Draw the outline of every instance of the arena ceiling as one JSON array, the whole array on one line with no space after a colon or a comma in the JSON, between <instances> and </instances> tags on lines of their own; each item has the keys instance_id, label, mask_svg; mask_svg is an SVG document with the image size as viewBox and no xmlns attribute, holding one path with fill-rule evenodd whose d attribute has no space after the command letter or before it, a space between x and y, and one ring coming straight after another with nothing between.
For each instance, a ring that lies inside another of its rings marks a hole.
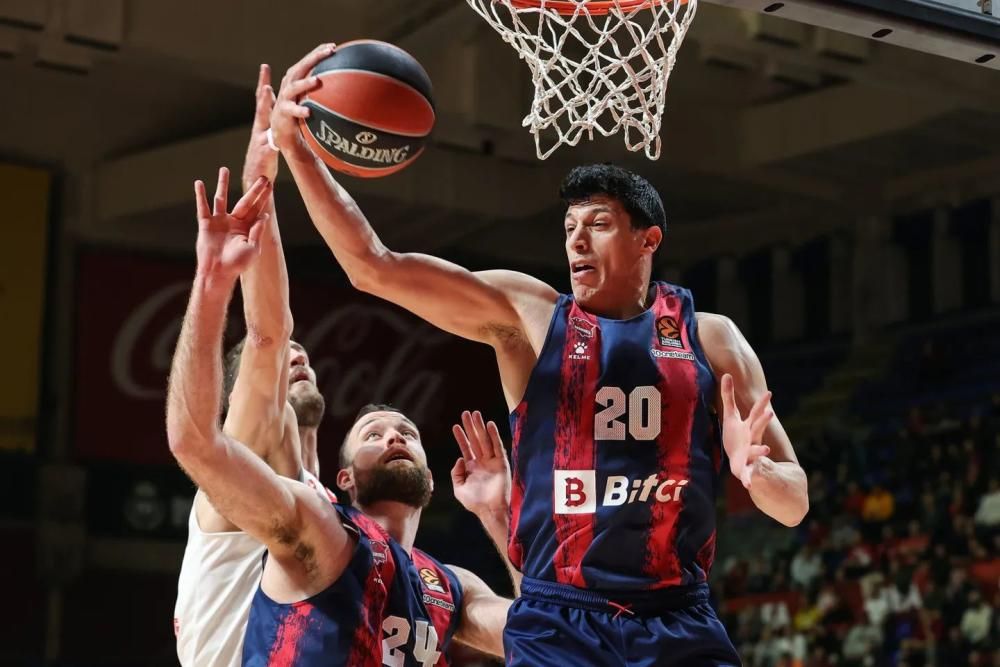
<instances>
[{"instance_id":1,"label":"arena ceiling","mask_svg":"<svg viewBox=\"0 0 1000 667\"><path fill-rule=\"evenodd\" d=\"M802 237L893 206L958 199L995 183L1000 167L1000 72L721 4L703 3L672 76L664 125L664 155L657 163L625 151L619 137L563 150L543 164L535 158L533 140L519 124L529 102L526 66L461 0L298 0L282 3L253 0L178 1L128 0L0 0L0 71L8 91L0 108L0 153L6 158L57 167L63 174L66 223L79 240L187 251L190 247L190 181L210 177L218 163L238 167L246 141L257 63L269 61L278 74L316 43L370 37L394 41L422 61L434 81L439 119L433 145L412 168L386 180L346 182L387 242L401 249L442 250L520 265L561 266L561 255L548 243L523 243L528 237L560 243L554 192L567 167L583 161L614 160L638 169L661 188L674 226L671 241L686 258L717 250L723 236L751 246L798 234ZM285 235L290 245L319 242L304 218L293 187L279 187L279 214L287 209Z\"/></svg>"}]
</instances>

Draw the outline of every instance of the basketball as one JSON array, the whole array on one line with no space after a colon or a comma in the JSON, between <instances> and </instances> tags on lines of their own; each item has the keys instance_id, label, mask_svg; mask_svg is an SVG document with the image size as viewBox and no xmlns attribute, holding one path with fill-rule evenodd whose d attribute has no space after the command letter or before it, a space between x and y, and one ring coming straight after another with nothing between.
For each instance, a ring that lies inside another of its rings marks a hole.
<instances>
[{"instance_id":1,"label":"basketball","mask_svg":"<svg viewBox=\"0 0 1000 667\"><path fill-rule=\"evenodd\" d=\"M320 85L300 102L310 109L310 117L299 121L307 144L331 169L358 177L377 178L397 172L413 162L421 153L436 120L430 79L421 65L405 51L391 44L374 40L360 40L343 44L329 57L320 62L310 74L319 77Z\"/></svg>"}]
</instances>

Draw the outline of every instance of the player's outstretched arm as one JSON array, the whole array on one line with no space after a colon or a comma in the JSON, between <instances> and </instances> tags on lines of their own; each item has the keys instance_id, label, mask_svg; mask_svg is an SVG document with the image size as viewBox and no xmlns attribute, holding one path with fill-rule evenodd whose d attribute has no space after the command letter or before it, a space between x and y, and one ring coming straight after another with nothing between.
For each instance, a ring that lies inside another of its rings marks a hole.
<instances>
[{"instance_id":1,"label":"player's outstretched arm","mask_svg":"<svg viewBox=\"0 0 1000 667\"><path fill-rule=\"evenodd\" d=\"M449 565L461 584L463 591L461 618L454 637L457 641L494 656L503 657L503 631L512 600L499 596L479 577L466 569Z\"/></svg>"},{"instance_id":2,"label":"player's outstretched arm","mask_svg":"<svg viewBox=\"0 0 1000 667\"><path fill-rule=\"evenodd\" d=\"M244 445L219 429L222 374L220 351L227 307L239 274L255 259L260 232L262 199L270 194L270 183L261 177L229 214L225 212L225 192L216 192L216 209L210 213L202 182L196 182L199 232L197 245L198 267L170 375L167 404L167 433L171 452L221 514L266 545L274 558L305 576L315 576L317 564L309 559L310 553L323 553L326 559L318 571L321 575L346 562L350 551L349 540L332 507L304 484L280 477Z\"/></svg>"},{"instance_id":3,"label":"player's outstretched arm","mask_svg":"<svg viewBox=\"0 0 1000 667\"><path fill-rule=\"evenodd\" d=\"M288 357L293 320L290 308L288 278L275 211L273 190L263 203L262 210L269 217L263 222L258 244L260 256L240 275L247 335L241 356L238 376L229 401L225 431L248 446L283 475L298 475L297 452L276 451L276 446L281 443L285 424L289 366ZM278 154L268 146L267 132L274 103L269 66L265 64L260 67L256 93L256 109L242 174L242 189L246 193L261 176L274 184L278 168Z\"/></svg>"},{"instance_id":4,"label":"player's outstretched arm","mask_svg":"<svg viewBox=\"0 0 1000 667\"><path fill-rule=\"evenodd\" d=\"M451 471L452 481L455 495L463 507L477 516L497 549L511 577L516 596L519 594L522 575L512 564L507 554L511 484L511 473L504 446L495 422L485 423L480 412L464 411L461 417L461 424L453 425L453 434L462 454Z\"/></svg>"},{"instance_id":5,"label":"player's outstretched arm","mask_svg":"<svg viewBox=\"0 0 1000 667\"><path fill-rule=\"evenodd\" d=\"M323 164L305 144L300 134L298 119L308 117L309 109L297 103L304 88L316 84L308 75L317 51L324 57L332 52L332 47L321 47L288 70L283 80L271 121L272 131L299 189L312 220L352 282L357 288L398 304L438 327L469 339L496 345L509 340L511 332L522 331L524 318L533 316L535 311L555 302L557 294L551 287L527 275L508 271L473 272L447 261L423 254L394 252L384 245L349 193L334 180Z\"/></svg>"},{"instance_id":6,"label":"player's outstretched arm","mask_svg":"<svg viewBox=\"0 0 1000 667\"><path fill-rule=\"evenodd\" d=\"M708 360L719 383L718 408L723 417L724 443L733 474L740 478L757 507L765 513L786 526L798 526L808 511L807 478L797 459L790 439L770 407L770 395L759 359L740 331L730 319L720 315L698 313L698 336Z\"/></svg>"}]
</instances>

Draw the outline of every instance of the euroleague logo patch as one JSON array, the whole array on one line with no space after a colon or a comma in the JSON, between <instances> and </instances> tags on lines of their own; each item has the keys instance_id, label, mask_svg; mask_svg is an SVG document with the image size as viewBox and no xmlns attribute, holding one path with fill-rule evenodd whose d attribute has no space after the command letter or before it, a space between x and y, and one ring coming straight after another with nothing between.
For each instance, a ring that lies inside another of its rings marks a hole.
<instances>
[{"instance_id":1,"label":"euroleague logo patch","mask_svg":"<svg viewBox=\"0 0 1000 667\"><path fill-rule=\"evenodd\" d=\"M666 347L683 348L680 329L676 320L670 316L662 316L656 320L656 329L660 345Z\"/></svg>"},{"instance_id":2,"label":"euroleague logo patch","mask_svg":"<svg viewBox=\"0 0 1000 667\"><path fill-rule=\"evenodd\" d=\"M428 590L440 593L445 593L438 576L431 568L420 568L419 574L425 586Z\"/></svg>"}]
</instances>

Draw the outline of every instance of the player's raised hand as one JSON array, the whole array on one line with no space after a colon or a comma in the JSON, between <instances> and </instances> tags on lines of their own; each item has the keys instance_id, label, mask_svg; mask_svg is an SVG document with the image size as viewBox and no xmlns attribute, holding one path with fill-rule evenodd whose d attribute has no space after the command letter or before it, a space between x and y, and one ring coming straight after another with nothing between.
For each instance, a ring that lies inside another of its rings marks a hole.
<instances>
[{"instance_id":1,"label":"player's raised hand","mask_svg":"<svg viewBox=\"0 0 1000 667\"><path fill-rule=\"evenodd\" d=\"M261 175L267 178L271 183L275 182L278 169L278 153L271 148L268 141L268 132L271 120L271 114L275 105L275 93L271 84L271 72L269 64L261 64L255 96L255 112L250 139L246 154L242 176L242 188L245 193Z\"/></svg>"},{"instance_id":2,"label":"player's raised hand","mask_svg":"<svg viewBox=\"0 0 1000 667\"><path fill-rule=\"evenodd\" d=\"M736 403L733 377L728 373L722 376L721 393L723 405L723 444L729 459L731 471L743 484L745 488L750 489L754 462L761 457L766 457L770 452L770 447L761 444L764 432L774 414L770 407L771 392L765 392L752 407L746 419L742 416Z\"/></svg>"},{"instance_id":3,"label":"player's raised hand","mask_svg":"<svg viewBox=\"0 0 1000 667\"><path fill-rule=\"evenodd\" d=\"M511 486L511 473L502 439L494 422L485 423L480 412L464 411L460 423L453 426L453 434L463 455L456 463L451 472L455 496L466 509L478 515L488 512L506 512L509 505Z\"/></svg>"},{"instance_id":4,"label":"player's raised hand","mask_svg":"<svg viewBox=\"0 0 1000 667\"><path fill-rule=\"evenodd\" d=\"M258 239L263 228L261 223L268 217L260 212L271 192L271 183L264 177L258 178L233 208L231 212L227 211L229 179L229 171L224 167L219 170L218 182L212 207L209 207L204 183L199 180L194 183L198 223L197 256L199 274L212 278L235 280L258 254Z\"/></svg>"},{"instance_id":5,"label":"player's raised hand","mask_svg":"<svg viewBox=\"0 0 1000 667\"><path fill-rule=\"evenodd\" d=\"M311 70L321 61L332 54L336 48L334 44L322 44L288 69L281 82L277 97L271 115L270 124L273 140L277 147L287 154L288 150L299 149L308 150L299 130L299 119L309 118L309 108L299 104L299 100L306 94L320 85L318 77L310 76Z\"/></svg>"}]
</instances>

